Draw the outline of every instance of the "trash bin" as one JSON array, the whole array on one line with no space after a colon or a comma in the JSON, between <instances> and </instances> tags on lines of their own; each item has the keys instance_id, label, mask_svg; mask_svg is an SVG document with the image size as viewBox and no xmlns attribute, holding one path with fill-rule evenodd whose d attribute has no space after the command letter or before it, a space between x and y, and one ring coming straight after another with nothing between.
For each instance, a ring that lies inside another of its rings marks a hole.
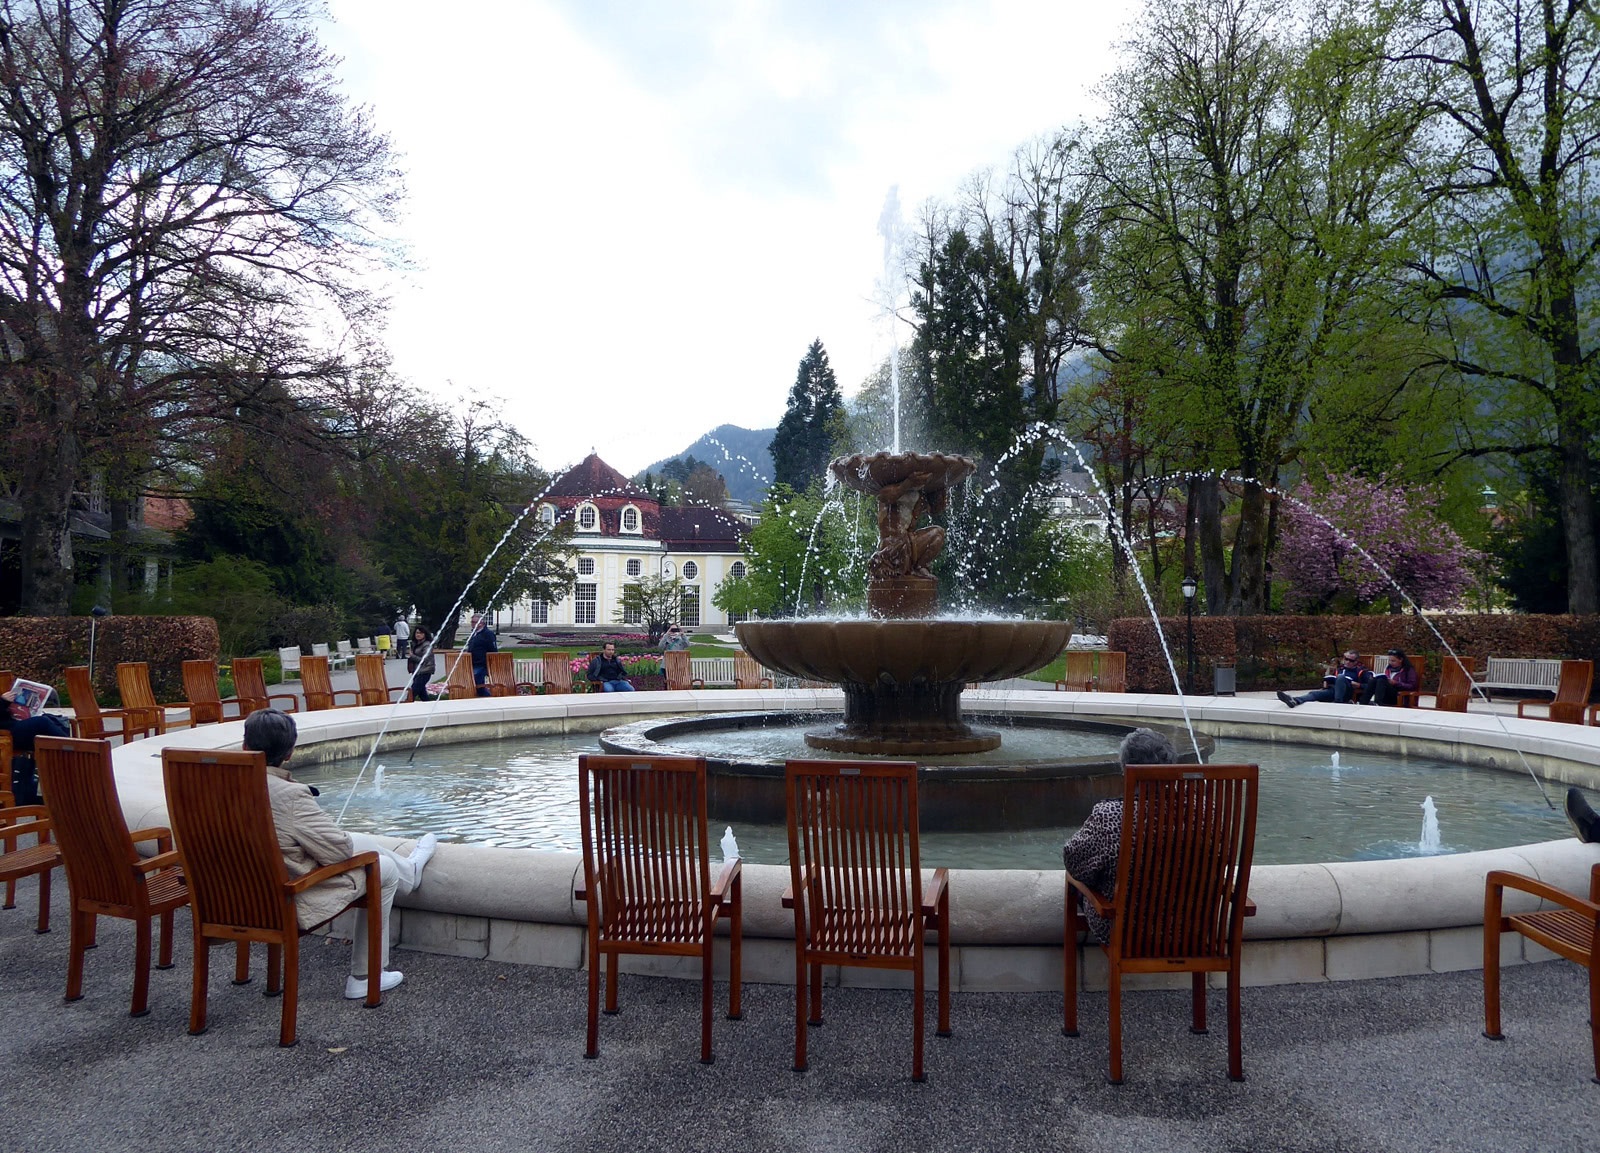
<instances>
[{"instance_id":1,"label":"trash bin","mask_svg":"<svg viewBox=\"0 0 1600 1153\"><path fill-rule=\"evenodd\" d=\"M1232 663L1223 664L1219 663L1214 668L1214 695L1236 695L1236 668Z\"/></svg>"}]
</instances>

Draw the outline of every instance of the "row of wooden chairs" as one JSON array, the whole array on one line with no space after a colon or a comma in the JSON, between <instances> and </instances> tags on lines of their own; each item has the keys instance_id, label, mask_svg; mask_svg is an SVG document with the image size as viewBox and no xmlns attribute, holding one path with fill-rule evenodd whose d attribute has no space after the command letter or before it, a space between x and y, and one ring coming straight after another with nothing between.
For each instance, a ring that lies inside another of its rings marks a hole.
<instances>
[{"instance_id":1,"label":"row of wooden chairs","mask_svg":"<svg viewBox=\"0 0 1600 1153\"><path fill-rule=\"evenodd\" d=\"M1055 682L1055 689L1063 691L1127 692L1126 652L1068 651L1063 654L1065 665L1062 677Z\"/></svg>"},{"instance_id":2,"label":"row of wooden chairs","mask_svg":"<svg viewBox=\"0 0 1600 1153\"><path fill-rule=\"evenodd\" d=\"M1518 701L1517 717L1538 716L1528 710L1545 709L1545 719L1561 723L1584 724L1586 711L1588 725L1600 724L1600 703L1590 704L1588 699L1593 688L1594 664L1592 660L1563 660L1554 699L1547 701ZM1463 662L1459 658L1445 657L1434 708L1447 711L1465 712L1472 693L1473 680Z\"/></svg>"}]
</instances>

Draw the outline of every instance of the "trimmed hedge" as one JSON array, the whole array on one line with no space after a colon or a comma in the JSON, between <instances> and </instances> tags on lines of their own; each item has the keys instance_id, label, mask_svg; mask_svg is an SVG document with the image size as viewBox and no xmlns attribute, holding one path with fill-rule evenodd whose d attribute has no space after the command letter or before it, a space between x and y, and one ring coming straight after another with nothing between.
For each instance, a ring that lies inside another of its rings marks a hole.
<instances>
[{"instance_id":1,"label":"trimmed hedge","mask_svg":"<svg viewBox=\"0 0 1600 1153\"><path fill-rule=\"evenodd\" d=\"M1344 649L1353 649L1368 657L1395 647L1428 659L1424 690L1435 689L1445 653L1430 624L1474 670L1489 656L1564 659L1595 659L1600 653L1600 616L1509 614L1454 614L1425 617L1394 615L1316 616L1194 617L1196 690L1210 692L1213 668L1220 663L1234 662L1239 691L1319 686L1325 665ZM1118 618L1108 629L1108 648L1126 652L1129 692L1172 692L1172 679L1150 618ZM1181 680L1185 667L1186 619L1163 618L1160 625Z\"/></svg>"},{"instance_id":2,"label":"trimmed hedge","mask_svg":"<svg viewBox=\"0 0 1600 1153\"><path fill-rule=\"evenodd\" d=\"M158 700L173 701L185 699L180 667L185 659L219 659L220 641L216 621L209 617L156 616L110 616L99 621L95 628L95 689L102 705L118 700L115 667L121 661L148 661L152 684ZM91 616L79 617L0 617L0 667L20 676L58 687L65 705L65 668L88 664Z\"/></svg>"}]
</instances>

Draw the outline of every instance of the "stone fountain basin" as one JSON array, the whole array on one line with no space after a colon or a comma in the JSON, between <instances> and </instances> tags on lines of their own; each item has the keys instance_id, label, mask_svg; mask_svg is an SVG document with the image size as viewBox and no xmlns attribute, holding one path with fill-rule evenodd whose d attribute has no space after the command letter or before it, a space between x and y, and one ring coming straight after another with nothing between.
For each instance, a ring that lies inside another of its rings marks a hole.
<instances>
[{"instance_id":1,"label":"stone fountain basin","mask_svg":"<svg viewBox=\"0 0 1600 1153\"><path fill-rule=\"evenodd\" d=\"M891 453L886 451L873 454L859 454L835 459L829 466L834 476L849 487L868 494L876 494L884 488L898 483L919 472L929 474L928 490L949 488L959 484L976 470L972 459L958 455L939 453Z\"/></svg>"},{"instance_id":2,"label":"stone fountain basin","mask_svg":"<svg viewBox=\"0 0 1600 1153\"><path fill-rule=\"evenodd\" d=\"M1071 622L1018 620L951 620L933 619L808 619L742 622L734 627L743 648L766 667L808 680L875 685L884 677L899 685L950 682L990 682L1020 676L1047 665L1069 643Z\"/></svg>"}]
</instances>

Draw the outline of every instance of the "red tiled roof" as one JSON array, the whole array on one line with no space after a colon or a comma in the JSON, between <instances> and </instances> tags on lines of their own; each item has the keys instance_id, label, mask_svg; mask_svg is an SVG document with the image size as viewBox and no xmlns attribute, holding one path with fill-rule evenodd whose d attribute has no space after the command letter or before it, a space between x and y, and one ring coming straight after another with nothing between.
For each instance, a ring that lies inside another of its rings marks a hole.
<instances>
[{"instance_id":1,"label":"red tiled roof","mask_svg":"<svg viewBox=\"0 0 1600 1153\"><path fill-rule=\"evenodd\" d=\"M696 545L720 551L733 551L737 549L745 528L742 522L724 510L706 507L667 507L660 510L659 537L669 548L681 551Z\"/></svg>"},{"instance_id":2,"label":"red tiled roof","mask_svg":"<svg viewBox=\"0 0 1600 1153\"><path fill-rule=\"evenodd\" d=\"M610 496L650 499L647 493L636 487L622 474L607 464L594 452L582 461L557 477L546 494L551 499L579 499Z\"/></svg>"}]
</instances>

